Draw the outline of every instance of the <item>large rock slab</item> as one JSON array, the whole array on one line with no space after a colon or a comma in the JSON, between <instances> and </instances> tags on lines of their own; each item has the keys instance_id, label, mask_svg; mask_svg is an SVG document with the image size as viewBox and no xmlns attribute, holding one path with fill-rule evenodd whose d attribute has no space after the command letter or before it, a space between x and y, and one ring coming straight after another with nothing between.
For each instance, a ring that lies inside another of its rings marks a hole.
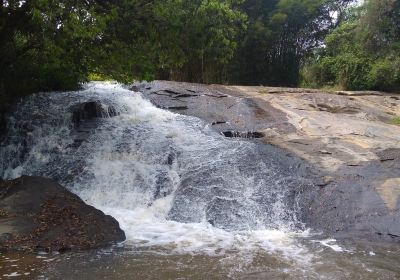
<instances>
[{"instance_id":1,"label":"large rock slab","mask_svg":"<svg viewBox=\"0 0 400 280\"><path fill-rule=\"evenodd\" d=\"M400 115L400 95L394 93L370 92L330 92L312 89L267 87L261 86L234 86L193 84L163 81L137 84L134 90L140 91L157 106L177 113L201 118L216 130L228 137L259 138L257 142L263 142L285 149L290 153L306 160L313 167L309 173L314 185L305 186L298 198L302 209L299 215L306 226L336 237L350 238L350 237L393 242L400 242L400 127L393 124L393 118ZM245 137L249 135L256 135L260 137ZM212 222L219 222L214 217Z\"/></svg>"},{"instance_id":2,"label":"large rock slab","mask_svg":"<svg viewBox=\"0 0 400 280\"><path fill-rule=\"evenodd\" d=\"M202 119L217 131L226 136L238 135L234 137L251 138L263 138L261 137L247 137L250 135L256 135L261 136L260 129L264 129L266 124L275 125L280 130L285 131L290 130L292 126L286 120L285 114L274 108L267 103L258 100L248 96L237 90L221 85L207 85L175 82L169 81L156 81L149 83L137 83L131 89L142 92L144 97L150 100L155 106L175 112L183 115L194 116Z\"/></svg>"},{"instance_id":3,"label":"large rock slab","mask_svg":"<svg viewBox=\"0 0 400 280\"><path fill-rule=\"evenodd\" d=\"M24 176L18 179L0 182L0 250L20 250L33 251L37 250L54 251L62 251L74 249L79 250L103 247L125 240L125 235L116 220L91 206L85 204L80 198L52 180L44 178Z\"/></svg>"}]
</instances>

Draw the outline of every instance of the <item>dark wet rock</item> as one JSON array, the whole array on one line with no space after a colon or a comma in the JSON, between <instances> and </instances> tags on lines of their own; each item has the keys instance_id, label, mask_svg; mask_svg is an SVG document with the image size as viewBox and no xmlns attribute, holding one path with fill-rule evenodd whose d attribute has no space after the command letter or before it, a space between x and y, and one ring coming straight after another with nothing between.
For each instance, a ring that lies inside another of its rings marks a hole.
<instances>
[{"instance_id":1,"label":"dark wet rock","mask_svg":"<svg viewBox=\"0 0 400 280\"><path fill-rule=\"evenodd\" d=\"M195 93L192 91L186 90L182 90L176 91L168 89L164 89L162 90L150 92L153 94L163 96L167 96L175 99L182 98L198 97L199 95ZM147 87L146 90L150 90L151 88L152 87Z\"/></svg>"},{"instance_id":2,"label":"dark wet rock","mask_svg":"<svg viewBox=\"0 0 400 280\"><path fill-rule=\"evenodd\" d=\"M6 131L6 126L7 122L6 120L5 113L0 111L0 139L1 141Z\"/></svg>"},{"instance_id":3,"label":"dark wet rock","mask_svg":"<svg viewBox=\"0 0 400 280\"><path fill-rule=\"evenodd\" d=\"M170 178L169 178L167 173L165 172L160 172L162 173L158 174L156 181L155 186L154 200L165 197L171 193L173 189L173 185Z\"/></svg>"},{"instance_id":4,"label":"dark wet rock","mask_svg":"<svg viewBox=\"0 0 400 280\"><path fill-rule=\"evenodd\" d=\"M251 131L247 132L231 131L226 131L222 133L225 137L232 138L261 138L265 137L265 134L260 132L255 132Z\"/></svg>"},{"instance_id":5,"label":"dark wet rock","mask_svg":"<svg viewBox=\"0 0 400 280\"><path fill-rule=\"evenodd\" d=\"M71 134L73 141L69 146L69 148L77 148L81 146L85 142L90 135L100 124L99 120L107 118L111 118L119 115L120 114L113 105L104 104L99 101L90 101L75 105L72 109L73 114L72 119L74 129Z\"/></svg>"},{"instance_id":6,"label":"dark wet rock","mask_svg":"<svg viewBox=\"0 0 400 280\"><path fill-rule=\"evenodd\" d=\"M179 98L186 98L199 96L195 94L179 94L174 97Z\"/></svg>"},{"instance_id":7,"label":"dark wet rock","mask_svg":"<svg viewBox=\"0 0 400 280\"><path fill-rule=\"evenodd\" d=\"M195 168L182 175L180 184L177 188L172 206L168 215L169 219L180 222L195 223L207 221L216 227L228 230L240 230L255 229L265 224L270 228L279 228L278 222L283 223L287 221L294 225L293 216L289 213L293 213L294 198L290 192L286 192L287 188L293 191L304 183L291 175L300 171L302 162L292 158L287 158L272 147L259 144L254 145L255 149L246 149L227 156L208 166L203 165L199 168ZM284 212L275 207L278 200L287 206ZM287 170L285 166L289 160L296 166ZM251 194L247 195L248 185L255 186ZM270 167L280 165L278 170L270 172ZM244 175L238 178L235 174L240 173ZM252 174L249 182L248 174Z\"/></svg>"},{"instance_id":8,"label":"dark wet rock","mask_svg":"<svg viewBox=\"0 0 400 280\"><path fill-rule=\"evenodd\" d=\"M334 178L330 176L324 176L320 178L315 181L315 184L320 187L324 187L330 184L334 181Z\"/></svg>"},{"instance_id":9,"label":"dark wet rock","mask_svg":"<svg viewBox=\"0 0 400 280\"><path fill-rule=\"evenodd\" d=\"M138 85L135 85L131 86L130 90L131 90L135 92L140 92L141 87Z\"/></svg>"},{"instance_id":10,"label":"dark wet rock","mask_svg":"<svg viewBox=\"0 0 400 280\"><path fill-rule=\"evenodd\" d=\"M147 88L147 90L151 89L151 86L150 89L147 83L148 82L137 82L132 85L131 84L130 90L134 91L135 92L141 92Z\"/></svg>"},{"instance_id":11,"label":"dark wet rock","mask_svg":"<svg viewBox=\"0 0 400 280\"><path fill-rule=\"evenodd\" d=\"M172 153L169 153L167 158L166 160L166 164L171 165L173 164L176 159L177 155L175 152L170 152Z\"/></svg>"},{"instance_id":12,"label":"dark wet rock","mask_svg":"<svg viewBox=\"0 0 400 280\"><path fill-rule=\"evenodd\" d=\"M110 105L110 106L105 105L103 104L99 101L91 101L89 102L81 103L73 109L73 115L72 119L74 124L78 126L84 121L91 120L97 118L104 118L113 117L118 115L118 113L114 107Z\"/></svg>"},{"instance_id":13,"label":"dark wet rock","mask_svg":"<svg viewBox=\"0 0 400 280\"><path fill-rule=\"evenodd\" d=\"M180 94L178 93L180 92L169 89L164 89L166 90L162 90L164 91L171 94Z\"/></svg>"},{"instance_id":14,"label":"dark wet rock","mask_svg":"<svg viewBox=\"0 0 400 280\"><path fill-rule=\"evenodd\" d=\"M22 250L33 251L37 250L56 251L64 251L74 249L80 250L107 246L125 240L125 235L116 220L91 206L86 205L80 198L52 180L44 178L24 176L12 181L3 181L0 186L2 192L0 198L0 209L8 213L6 217L0 217L0 248L4 250Z\"/></svg>"},{"instance_id":15,"label":"dark wet rock","mask_svg":"<svg viewBox=\"0 0 400 280\"><path fill-rule=\"evenodd\" d=\"M240 213L242 212L246 212L247 209L242 205L235 199L228 199L220 197L215 197L208 206L206 210L206 218L209 223L214 226L220 228L228 230L244 230L250 228L255 228L256 222L250 219L248 213ZM240 211L237 210L240 209Z\"/></svg>"},{"instance_id":16,"label":"dark wet rock","mask_svg":"<svg viewBox=\"0 0 400 280\"><path fill-rule=\"evenodd\" d=\"M0 235L0 243L7 242L11 241L13 237L13 235L8 233L4 233Z\"/></svg>"},{"instance_id":17,"label":"dark wet rock","mask_svg":"<svg viewBox=\"0 0 400 280\"><path fill-rule=\"evenodd\" d=\"M296 201L299 206L299 217L306 226L334 237L357 238L378 241L400 242L400 170L399 127L391 124L392 117L400 114L400 98L393 94L370 92L323 92L319 90L241 86L206 85L161 81L155 81L148 84L151 89L143 92L145 97L158 107L165 108L184 105L190 107L178 113L200 118L211 126L214 130L229 137L240 137L250 131L259 131L265 134L262 141L288 150L294 154L293 160L300 156L314 166L304 173L313 177L311 184L299 183L289 187L295 192ZM175 197L176 201L168 216L176 221L198 222L204 219L192 206L196 204L208 206L208 221L216 226L226 228L230 222L247 215L234 207L229 217L220 216L219 206L228 209L238 197L228 194L209 178L213 176L211 170L206 174L196 174L204 181L198 181L194 176L184 179ZM215 197L232 198L231 202L219 201L222 206L209 202ZM199 97L177 99L178 94L197 93ZM269 205L275 200L271 197L262 199L262 205ZM267 154L268 159L275 157Z\"/></svg>"},{"instance_id":18,"label":"dark wet rock","mask_svg":"<svg viewBox=\"0 0 400 280\"><path fill-rule=\"evenodd\" d=\"M227 95L222 95L208 94L203 94L206 96L216 98L226 98L230 96Z\"/></svg>"},{"instance_id":19,"label":"dark wet rock","mask_svg":"<svg viewBox=\"0 0 400 280\"><path fill-rule=\"evenodd\" d=\"M331 176L326 176L316 181L316 185L320 187L319 190L311 186L302 191L298 201L304 210L302 220L310 227L323 230L324 233L333 235L339 238L349 239L350 238L389 242L396 241L396 235L400 235L400 212L398 208L400 179L396 178L400 173L393 172L392 174L386 173L379 162L372 162L356 168L344 167Z\"/></svg>"},{"instance_id":20,"label":"dark wet rock","mask_svg":"<svg viewBox=\"0 0 400 280\"><path fill-rule=\"evenodd\" d=\"M360 163L359 162L351 161L353 162L349 162L348 161L347 166L351 167L355 167L360 165Z\"/></svg>"},{"instance_id":21,"label":"dark wet rock","mask_svg":"<svg viewBox=\"0 0 400 280\"><path fill-rule=\"evenodd\" d=\"M215 121L217 122L212 122L213 127L215 125L223 124L226 124L228 122L222 121Z\"/></svg>"},{"instance_id":22,"label":"dark wet rock","mask_svg":"<svg viewBox=\"0 0 400 280\"><path fill-rule=\"evenodd\" d=\"M379 152L377 152L377 156L378 156L381 162L392 161L398 161L396 162L400 163L400 148L388 148L390 149L386 149Z\"/></svg>"},{"instance_id":23,"label":"dark wet rock","mask_svg":"<svg viewBox=\"0 0 400 280\"><path fill-rule=\"evenodd\" d=\"M155 81L143 86L143 96L148 99L157 107L177 112L176 108L182 107L179 113L200 118L210 124L223 119L224 123L220 122L212 128L221 133L227 131L247 131L260 130L265 127L265 123L276 124L279 130L290 131L294 128L288 122L287 124L285 115L271 106L267 103L258 101L257 99L245 98L241 92L222 85L207 85L184 83L165 81ZM182 108L188 107L186 110Z\"/></svg>"},{"instance_id":24,"label":"dark wet rock","mask_svg":"<svg viewBox=\"0 0 400 280\"><path fill-rule=\"evenodd\" d=\"M168 220L178 221L184 223L197 223L201 222L202 218L202 207L205 205L207 200L210 199L211 194L208 193L206 188L185 186L189 184L182 182L183 187L180 188L175 196L173 205L171 209L168 214ZM196 183L195 181L193 185Z\"/></svg>"},{"instance_id":25,"label":"dark wet rock","mask_svg":"<svg viewBox=\"0 0 400 280\"><path fill-rule=\"evenodd\" d=\"M169 106L171 107L167 107L167 109L172 110L179 110L177 111L183 110L187 110L188 108L188 106Z\"/></svg>"},{"instance_id":26,"label":"dark wet rock","mask_svg":"<svg viewBox=\"0 0 400 280\"><path fill-rule=\"evenodd\" d=\"M332 152L325 150L321 150L318 152L324 155L332 155Z\"/></svg>"}]
</instances>

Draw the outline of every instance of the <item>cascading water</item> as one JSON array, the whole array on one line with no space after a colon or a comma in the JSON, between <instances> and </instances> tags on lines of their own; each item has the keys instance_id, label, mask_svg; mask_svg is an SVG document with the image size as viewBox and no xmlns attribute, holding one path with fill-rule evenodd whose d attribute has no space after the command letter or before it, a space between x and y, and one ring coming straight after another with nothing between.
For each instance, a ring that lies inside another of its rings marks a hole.
<instances>
[{"instance_id":1,"label":"cascading water","mask_svg":"<svg viewBox=\"0 0 400 280\"><path fill-rule=\"evenodd\" d=\"M0 175L5 179L15 178L23 174L52 177L80 196L88 203L115 217L126 232L128 243L152 245L174 245L179 249L198 250L232 247L238 239L261 236L263 231L267 236L280 231L294 231L302 225L296 220L294 190L302 183L295 170L279 152L270 147L246 141L228 139L213 131L210 126L195 118L180 115L156 108L139 94L128 90L117 84L91 83L83 90L78 92L37 94L23 101L11 119L8 133L1 147ZM96 118L85 118L86 112L78 112L83 103L89 111L98 110Z\"/></svg>"},{"instance_id":2,"label":"cascading water","mask_svg":"<svg viewBox=\"0 0 400 280\"><path fill-rule=\"evenodd\" d=\"M212 130L211 126L198 119L180 115L156 108L139 93L132 92L115 83L90 83L81 91L73 92L36 94L22 101L10 117L8 129L0 147L0 176L4 179L16 178L23 174L52 177L92 205L117 219L128 238L121 248L114 248L111 254L107 251L60 256L54 270L44 272L52 279L222 279L230 278L264 279L396 279L398 275L398 254L376 246L373 251L364 247L360 250L342 249L332 239L320 240L307 232L297 218L296 195L309 182L303 179L305 173L301 162L270 146L242 139L228 138ZM382 269L382 263L375 255L385 258L387 266ZM12 273L3 275L21 275L10 266Z\"/></svg>"}]
</instances>

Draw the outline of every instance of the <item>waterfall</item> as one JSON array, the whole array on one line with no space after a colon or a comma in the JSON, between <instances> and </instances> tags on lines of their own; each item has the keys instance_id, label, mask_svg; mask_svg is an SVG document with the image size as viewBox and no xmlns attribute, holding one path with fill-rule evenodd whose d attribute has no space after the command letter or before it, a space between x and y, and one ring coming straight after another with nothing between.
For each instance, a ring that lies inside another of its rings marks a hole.
<instances>
[{"instance_id":1,"label":"waterfall","mask_svg":"<svg viewBox=\"0 0 400 280\"><path fill-rule=\"evenodd\" d=\"M128 238L126 243L135 246L166 246L175 250L216 252L221 249L228 250L242 246L274 248L280 243L291 244L290 235L301 234L303 227L297 218L296 191L305 183L300 173L296 161L274 147L242 139L228 138L212 130L211 125L193 117L179 115L155 107L139 93L131 91L116 83L88 83L83 90L73 92L39 93L23 99L9 119L8 130L0 149L0 176L4 179L12 179L24 174L51 177L78 195L88 203L113 216L119 221ZM297 252L298 248L294 245L293 250Z\"/></svg>"}]
</instances>

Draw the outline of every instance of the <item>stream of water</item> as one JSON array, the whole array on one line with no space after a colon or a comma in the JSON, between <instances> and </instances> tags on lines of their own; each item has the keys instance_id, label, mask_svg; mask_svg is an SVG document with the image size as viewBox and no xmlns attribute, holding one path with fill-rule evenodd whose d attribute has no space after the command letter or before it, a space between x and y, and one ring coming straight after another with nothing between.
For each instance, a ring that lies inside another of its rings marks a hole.
<instances>
[{"instance_id":1,"label":"stream of water","mask_svg":"<svg viewBox=\"0 0 400 280\"><path fill-rule=\"evenodd\" d=\"M400 277L400 254L397 250L377 245L339 244L334 240L306 229L298 218L297 195L303 186L310 184L300 162L279 149L247 140L229 139L212 130L210 125L196 118L175 114L155 107L142 96L114 83L89 83L82 91L72 92L36 94L22 101L10 119L9 130L0 148L0 178L10 179L25 175L35 175L51 177L78 195L87 203L116 218L128 238L124 243L110 249L60 255L47 255L42 258L53 264L40 271L36 277L48 279L246 279L395 279ZM101 106L102 118L84 119L75 112L87 102ZM14 273L24 278L24 271L12 268L6 260L19 259L18 257L3 256L3 263L0 267L8 270L0 278L7 279Z\"/></svg>"}]
</instances>

